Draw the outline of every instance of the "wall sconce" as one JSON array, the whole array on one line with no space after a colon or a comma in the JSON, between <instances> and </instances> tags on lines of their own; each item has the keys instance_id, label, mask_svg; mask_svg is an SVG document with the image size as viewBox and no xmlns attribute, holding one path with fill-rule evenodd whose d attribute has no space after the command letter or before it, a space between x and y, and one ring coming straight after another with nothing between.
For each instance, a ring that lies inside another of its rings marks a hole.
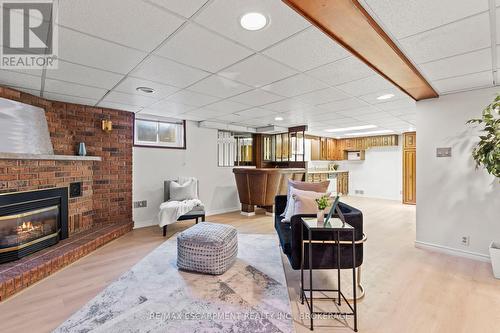
<instances>
[{"instance_id":1,"label":"wall sconce","mask_svg":"<svg viewBox=\"0 0 500 333\"><path fill-rule=\"evenodd\" d=\"M102 119L102 130L105 132L109 133L111 132L113 128L112 127L112 122L113 121L104 119L103 121Z\"/></svg>"}]
</instances>

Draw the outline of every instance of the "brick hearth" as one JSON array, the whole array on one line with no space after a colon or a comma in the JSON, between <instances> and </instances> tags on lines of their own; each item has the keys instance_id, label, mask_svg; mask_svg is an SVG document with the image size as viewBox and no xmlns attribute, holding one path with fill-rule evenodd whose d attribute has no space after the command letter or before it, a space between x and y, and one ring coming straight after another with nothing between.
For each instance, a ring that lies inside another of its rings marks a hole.
<instances>
[{"instance_id":1,"label":"brick hearth","mask_svg":"<svg viewBox=\"0 0 500 333\"><path fill-rule=\"evenodd\" d=\"M123 224L114 224L97 227L77 234L72 237L61 241L56 245L35 253L16 261L0 265L0 301L2 301L23 289L50 275L95 250L101 246L123 235L132 229L132 223L125 223Z\"/></svg>"}]
</instances>

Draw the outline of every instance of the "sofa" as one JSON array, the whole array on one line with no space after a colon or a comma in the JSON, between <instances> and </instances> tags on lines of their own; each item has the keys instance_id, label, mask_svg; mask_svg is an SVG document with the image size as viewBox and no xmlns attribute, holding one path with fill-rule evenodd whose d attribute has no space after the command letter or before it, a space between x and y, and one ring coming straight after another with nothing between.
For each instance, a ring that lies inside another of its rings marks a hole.
<instances>
[{"instance_id":1,"label":"sofa","mask_svg":"<svg viewBox=\"0 0 500 333\"><path fill-rule=\"evenodd\" d=\"M290 222L282 222L283 217L280 216L285 210L287 199L287 195L279 195L275 197L275 228L279 237L281 247L284 253L288 258L293 269L300 269L302 252L301 249L301 232L300 228L304 227L304 237L307 238L307 230L302 224L301 217L316 217L316 214L308 215L296 215L291 218ZM356 252L356 267L362 266L363 261L363 242L364 238L363 229L363 216L361 211L344 203L339 202L339 207L346 221L355 228ZM337 245L328 244L312 243L312 269L337 269ZM352 245L348 244L340 244L340 269L346 269L353 268L352 255ZM312 236L313 240L334 240L334 233L314 233L313 231ZM340 233L340 241L351 241L352 237L351 232ZM309 269L309 261L305 259L304 269ZM309 246L305 246L305 257L308 258ZM333 217L338 217L336 213Z\"/></svg>"}]
</instances>

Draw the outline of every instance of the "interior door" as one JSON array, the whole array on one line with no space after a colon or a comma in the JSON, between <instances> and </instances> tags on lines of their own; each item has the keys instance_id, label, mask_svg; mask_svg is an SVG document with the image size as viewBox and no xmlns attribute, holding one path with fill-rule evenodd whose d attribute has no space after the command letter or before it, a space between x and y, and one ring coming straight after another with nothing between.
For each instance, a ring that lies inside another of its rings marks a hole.
<instances>
[{"instance_id":1,"label":"interior door","mask_svg":"<svg viewBox=\"0 0 500 333\"><path fill-rule=\"evenodd\" d=\"M416 204L416 135L414 131L409 133L404 133L403 158L403 204Z\"/></svg>"}]
</instances>

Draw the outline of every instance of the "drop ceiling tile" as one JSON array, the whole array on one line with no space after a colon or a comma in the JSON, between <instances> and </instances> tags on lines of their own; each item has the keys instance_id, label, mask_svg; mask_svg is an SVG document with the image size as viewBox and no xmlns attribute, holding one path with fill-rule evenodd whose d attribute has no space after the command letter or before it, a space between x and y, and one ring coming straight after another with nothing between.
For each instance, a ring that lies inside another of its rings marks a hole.
<instances>
[{"instance_id":1,"label":"drop ceiling tile","mask_svg":"<svg viewBox=\"0 0 500 333\"><path fill-rule=\"evenodd\" d=\"M290 98L284 100L264 105L261 107L263 108L274 111L279 112L287 112L300 109L307 109L311 108L311 106L300 101L295 99L290 99Z\"/></svg>"},{"instance_id":2,"label":"drop ceiling tile","mask_svg":"<svg viewBox=\"0 0 500 333\"><path fill-rule=\"evenodd\" d=\"M291 9L281 1L257 0L215 0L202 11L195 19L195 21L217 32L241 43L255 50L261 50L297 32L306 28L310 25L307 21ZM239 22L240 17L249 12L259 12L264 14L268 19L268 25L264 28L258 31L249 31L242 28Z\"/></svg>"},{"instance_id":3,"label":"drop ceiling tile","mask_svg":"<svg viewBox=\"0 0 500 333\"><path fill-rule=\"evenodd\" d=\"M230 98L230 100L241 103L251 106L260 106L266 104L272 103L284 99L284 97L273 94L268 92L261 89L254 89L254 90L243 93Z\"/></svg>"},{"instance_id":4,"label":"drop ceiling tile","mask_svg":"<svg viewBox=\"0 0 500 333\"><path fill-rule=\"evenodd\" d=\"M124 77L122 75L107 71L97 69L68 62L59 59L57 69L46 69L46 77L49 78L85 85L108 89L112 88Z\"/></svg>"},{"instance_id":5,"label":"drop ceiling tile","mask_svg":"<svg viewBox=\"0 0 500 333\"><path fill-rule=\"evenodd\" d=\"M118 103L102 101L97 105L100 107L118 110L132 112L136 112L140 111L143 107Z\"/></svg>"},{"instance_id":6,"label":"drop ceiling tile","mask_svg":"<svg viewBox=\"0 0 500 333\"><path fill-rule=\"evenodd\" d=\"M77 1L59 1L58 16L60 25L127 46L149 52L156 47L182 24L184 20L165 11L160 10L156 7L146 2L134 0L108 0L104 1L94 0L79 0Z\"/></svg>"},{"instance_id":7,"label":"drop ceiling tile","mask_svg":"<svg viewBox=\"0 0 500 333\"><path fill-rule=\"evenodd\" d=\"M154 111L158 113L165 114L179 114L187 112L192 110L196 108L195 107L163 100L158 102L157 102L146 108L143 110L149 114Z\"/></svg>"},{"instance_id":8,"label":"drop ceiling tile","mask_svg":"<svg viewBox=\"0 0 500 333\"><path fill-rule=\"evenodd\" d=\"M330 38L313 26L287 39L264 51L263 53L276 60L286 64L300 71L305 71L347 57L351 54Z\"/></svg>"},{"instance_id":9,"label":"drop ceiling tile","mask_svg":"<svg viewBox=\"0 0 500 333\"><path fill-rule=\"evenodd\" d=\"M349 109L353 109L363 107L368 105L367 103L356 98L348 98L350 99L346 99L338 101L331 102L319 105L318 107L321 109L329 110L334 112Z\"/></svg>"},{"instance_id":10,"label":"drop ceiling tile","mask_svg":"<svg viewBox=\"0 0 500 333\"><path fill-rule=\"evenodd\" d=\"M138 95L151 98L158 100L171 95L180 89L179 88L150 81L136 78L132 77L127 77L113 90L120 92ZM137 90L138 87L147 87L152 88L156 91L152 94L150 94L143 92Z\"/></svg>"},{"instance_id":11,"label":"drop ceiling tile","mask_svg":"<svg viewBox=\"0 0 500 333\"><path fill-rule=\"evenodd\" d=\"M309 76L303 74L299 74L294 76L286 78L277 82L268 85L261 88L268 91L269 91L282 96L291 97L307 93L318 90L327 88L328 85Z\"/></svg>"},{"instance_id":12,"label":"drop ceiling tile","mask_svg":"<svg viewBox=\"0 0 500 333\"><path fill-rule=\"evenodd\" d=\"M263 117L272 116L276 114L275 112L268 110L260 108L252 108L235 113L245 118L252 118Z\"/></svg>"},{"instance_id":13,"label":"drop ceiling tile","mask_svg":"<svg viewBox=\"0 0 500 333\"><path fill-rule=\"evenodd\" d=\"M136 113L137 117L145 116L149 115L153 116L169 118L179 119L179 117L183 116L182 114L172 113L168 113L166 110L162 109L155 109L145 108L140 110L140 111Z\"/></svg>"},{"instance_id":14,"label":"drop ceiling tile","mask_svg":"<svg viewBox=\"0 0 500 333\"><path fill-rule=\"evenodd\" d=\"M312 92L295 97L296 99L308 104L313 105L323 104L344 99L350 98L350 96L339 90L335 88L332 87Z\"/></svg>"},{"instance_id":15,"label":"drop ceiling tile","mask_svg":"<svg viewBox=\"0 0 500 333\"><path fill-rule=\"evenodd\" d=\"M130 94L119 92L113 91L104 96L103 102L119 103L122 104L135 106L142 107L148 107L157 101L156 99L135 94Z\"/></svg>"},{"instance_id":16,"label":"drop ceiling tile","mask_svg":"<svg viewBox=\"0 0 500 333\"><path fill-rule=\"evenodd\" d=\"M165 44L158 50L155 53L182 63L214 73L225 67L233 64L238 61L254 53L248 49L237 44L236 43L211 32L195 24L189 24L176 34Z\"/></svg>"},{"instance_id":17,"label":"drop ceiling tile","mask_svg":"<svg viewBox=\"0 0 500 333\"><path fill-rule=\"evenodd\" d=\"M194 116L202 118L204 120L221 116L226 114L226 113L219 111L214 110L210 110L203 108L198 108L200 109L193 110L186 113L184 114L190 116Z\"/></svg>"},{"instance_id":18,"label":"drop ceiling tile","mask_svg":"<svg viewBox=\"0 0 500 333\"><path fill-rule=\"evenodd\" d=\"M94 100L98 100L104 96L108 91L107 89L91 87L68 82L50 79L45 79L44 91L61 94L84 98Z\"/></svg>"},{"instance_id":19,"label":"drop ceiling tile","mask_svg":"<svg viewBox=\"0 0 500 333\"><path fill-rule=\"evenodd\" d=\"M186 113L178 115L178 117L179 119L195 121L202 121L206 119L204 118L199 116Z\"/></svg>"},{"instance_id":20,"label":"drop ceiling tile","mask_svg":"<svg viewBox=\"0 0 500 333\"><path fill-rule=\"evenodd\" d=\"M151 2L176 13L185 17L188 18L201 8L208 0L191 0L187 1L183 0L148 0Z\"/></svg>"},{"instance_id":21,"label":"drop ceiling tile","mask_svg":"<svg viewBox=\"0 0 500 333\"><path fill-rule=\"evenodd\" d=\"M369 8L373 11L389 32L397 38L401 38L438 27L484 11L488 11L488 0L461 1L451 0L411 0L401 1L395 0L391 1L385 0L364 0L363 6L368 4Z\"/></svg>"},{"instance_id":22,"label":"drop ceiling tile","mask_svg":"<svg viewBox=\"0 0 500 333\"><path fill-rule=\"evenodd\" d=\"M433 81L433 86L441 93L446 93L464 90L475 88L484 87L489 87L493 86L493 79L491 70L485 72L475 73L457 77L440 80Z\"/></svg>"},{"instance_id":23,"label":"drop ceiling tile","mask_svg":"<svg viewBox=\"0 0 500 333\"><path fill-rule=\"evenodd\" d=\"M359 60L353 57L349 57L314 69L307 72L310 75L320 80L333 86L360 79L374 75L374 72L366 65Z\"/></svg>"},{"instance_id":24,"label":"drop ceiling tile","mask_svg":"<svg viewBox=\"0 0 500 333\"><path fill-rule=\"evenodd\" d=\"M381 112L381 111L371 106L365 106L367 107L363 107L346 110L338 111L337 113L344 116L348 117L352 117L370 114L373 114Z\"/></svg>"},{"instance_id":25,"label":"drop ceiling tile","mask_svg":"<svg viewBox=\"0 0 500 333\"><path fill-rule=\"evenodd\" d=\"M110 42L71 30L60 27L58 28L59 36L58 55L60 59L75 63L123 74L127 73L131 70L146 56L145 52L118 45Z\"/></svg>"},{"instance_id":26,"label":"drop ceiling tile","mask_svg":"<svg viewBox=\"0 0 500 333\"><path fill-rule=\"evenodd\" d=\"M370 104L378 104L385 103L388 101L393 101L395 100L409 98L404 92L395 87L391 88L377 91L378 92L371 93L364 95L359 96L360 99ZM377 98L381 96L386 94L390 94L394 95L392 98L383 100L378 100Z\"/></svg>"},{"instance_id":27,"label":"drop ceiling tile","mask_svg":"<svg viewBox=\"0 0 500 333\"><path fill-rule=\"evenodd\" d=\"M366 121L368 122L377 120L384 121L393 120L394 118L393 116L386 112L375 112L377 113L372 113L360 115L353 115L352 117L355 119L362 121Z\"/></svg>"},{"instance_id":28,"label":"drop ceiling tile","mask_svg":"<svg viewBox=\"0 0 500 333\"><path fill-rule=\"evenodd\" d=\"M144 61L131 75L131 76L170 85L181 88L186 87L203 78L209 75L207 72L189 67L161 57L156 56L152 56Z\"/></svg>"},{"instance_id":29,"label":"drop ceiling tile","mask_svg":"<svg viewBox=\"0 0 500 333\"><path fill-rule=\"evenodd\" d=\"M229 115L224 115L219 117L213 118L214 121L221 122L225 122L223 123L230 122L230 123L242 121L243 119L244 118L237 114L227 114Z\"/></svg>"},{"instance_id":30,"label":"drop ceiling tile","mask_svg":"<svg viewBox=\"0 0 500 333\"><path fill-rule=\"evenodd\" d=\"M198 93L187 90L182 90L166 98L167 101L188 105L196 107L200 107L214 102L220 99L219 98Z\"/></svg>"},{"instance_id":31,"label":"drop ceiling tile","mask_svg":"<svg viewBox=\"0 0 500 333\"><path fill-rule=\"evenodd\" d=\"M2 85L15 87L24 88L35 90L41 90L41 77L39 76L30 75L17 72L10 71L4 70L0 70L0 84Z\"/></svg>"},{"instance_id":32,"label":"drop ceiling tile","mask_svg":"<svg viewBox=\"0 0 500 333\"><path fill-rule=\"evenodd\" d=\"M416 102L412 99L409 97L407 98L401 99L387 102L383 103L377 104L377 108L381 110L386 111L401 109L415 108L416 106Z\"/></svg>"},{"instance_id":33,"label":"drop ceiling tile","mask_svg":"<svg viewBox=\"0 0 500 333\"><path fill-rule=\"evenodd\" d=\"M247 86L237 82L221 77L217 75L212 75L204 79L189 87L190 90L201 93L222 98L226 98L232 96L251 90L251 88Z\"/></svg>"},{"instance_id":34,"label":"drop ceiling tile","mask_svg":"<svg viewBox=\"0 0 500 333\"><path fill-rule=\"evenodd\" d=\"M209 110L213 110L222 112L227 113L233 113L250 108L247 105L235 102L228 100L223 100L203 107Z\"/></svg>"},{"instance_id":35,"label":"drop ceiling tile","mask_svg":"<svg viewBox=\"0 0 500 333\"><path fill-rule=\"evenodd\" d=\"M54 101L84 105L93 106L97 103L97 100L90 99L79 97L49 92L44 92L43 97L49 100Z\"/></svg>"},{"instance_id":36,"label":"drop ceiling tile","mask_svg":"<svg viewBox=\"0 0 500 333\"><path fill-rule=\"evenodd\" d=\"M395 89L395 86L385 79L378 75L374 75L369 77L346 83L335 87L353 96L359 96L383 90L387 90L390 91Z\"/></svg>"},{"instance_id":37,"label":"drop ceiling tile","mask_svg":"<svg viewBox=\"0 0 500 333\"><path fill-rule=\"evenodd\" d=\"M485 71L492 68L491 48L480 50L469 53L422 64L419 67L429 80L437 80L451 77L458 76Z\"/></svg>"},{"instance_id":38,"label":"drop ceiling tile","mask_svg":"<svg viewBox=\"0 0 500 333\"><path fill-rule=\"evenodd\" d=\"M491 46L489 19L489 13L484 13L466 19L403 39L399 41L409 57L418 64L477 50L489 47Z\"/></svg>"},{"instance_id":39,"label":"drop ceiling tile","mask_svg":"<svg viewBox=\"0 0 500 333\"><path fill-rule=\"evenodd\" d=\"M298 73L297 72L268 58L258 54L252 56L221 71L219 75L223 76L232 80L238 81L254 87L259 87L295 74Z\"/></svg>"}]
</instances>

